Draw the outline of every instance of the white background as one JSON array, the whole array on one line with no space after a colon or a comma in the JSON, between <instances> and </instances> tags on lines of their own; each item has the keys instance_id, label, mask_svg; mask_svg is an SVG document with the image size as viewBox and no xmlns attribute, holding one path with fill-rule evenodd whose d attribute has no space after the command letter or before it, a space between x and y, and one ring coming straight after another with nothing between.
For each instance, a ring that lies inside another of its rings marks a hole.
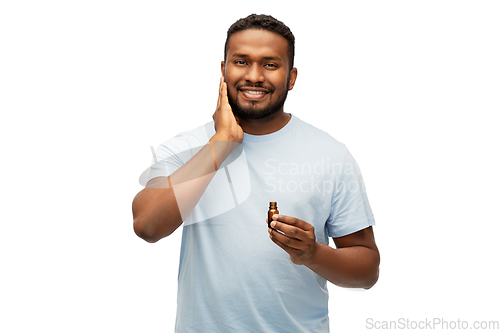
<instances>
[{"instance_id":1,"label":"white background","mask_svg":"<svg viewBox=\"0 0 500 333\"><path fill-rule=\"evenodd\" d=\"M173 332L175 318L177 274L181 230L153 245L137 238L132 229L131 200L141 188L137 178L151 164L151 149L177 133L210 121L215 107L226 31L233 22L253 12L270 14L289 25L296 37L297 82L285 105L285 110L326 131L348 146L361 167L377 223L375 233L382 257L380 280L373 289L361 293L330 286L331 332L359 332L367 330L367 320L379 321L405 319L416 321L438 318L449 321L500 320L498 281L499 184L498 121L494 114L500 112L500 3L496 1L254 1L250 2L82 1L3 1L0 6L0 93L2 162L0 252L0 332Z\"/></svg>"}]
</instances>

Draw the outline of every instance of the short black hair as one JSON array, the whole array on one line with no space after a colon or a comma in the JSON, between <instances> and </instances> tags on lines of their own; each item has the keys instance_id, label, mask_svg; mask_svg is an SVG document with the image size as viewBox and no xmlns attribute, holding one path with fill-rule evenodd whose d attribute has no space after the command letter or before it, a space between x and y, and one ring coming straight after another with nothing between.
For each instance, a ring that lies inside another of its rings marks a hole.
<instances>
[{"instance_id":1,"label":"short black hair","mask_svg":"<svg viewBox=\"0 0 500 333\"><path fill-rule=\"evenodd\" d=\"M228 48L228 43L229 39L234 33L245 30L250 29L266 30L283 36L288 41L288 55L290 62L290 70L293 68L294 58L295 38L288 26L287 26L282 22L269 15L262 15L252 14L244 18L240 19L231 25L227 32L227 36L224 49L224 61L226 60Z\"/></svg>"}]
</instances>

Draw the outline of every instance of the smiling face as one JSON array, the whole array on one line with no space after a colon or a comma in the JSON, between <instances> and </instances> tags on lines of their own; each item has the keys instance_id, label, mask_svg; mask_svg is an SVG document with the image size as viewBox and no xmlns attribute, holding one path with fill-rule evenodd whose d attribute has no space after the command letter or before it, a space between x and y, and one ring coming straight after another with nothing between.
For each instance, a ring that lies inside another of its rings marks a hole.
<instances>
[{"instance_id":1,"label":"smiling face","mask_svg":"<svg viewBox=\"0 0 500 333\"><path fill-rule=\"evenodd\" d=\"M235 115L244 119L262 119L283 111L283 107L288 91L293 88L298 71L294 68L290 71L290 60L287 52L288 44L285 38L275 33L265 30L247 29L233 34L229 39L228 44L226 61L222 63L222 73L227 84L229 102Z\"/></svg>"}]
</instances>

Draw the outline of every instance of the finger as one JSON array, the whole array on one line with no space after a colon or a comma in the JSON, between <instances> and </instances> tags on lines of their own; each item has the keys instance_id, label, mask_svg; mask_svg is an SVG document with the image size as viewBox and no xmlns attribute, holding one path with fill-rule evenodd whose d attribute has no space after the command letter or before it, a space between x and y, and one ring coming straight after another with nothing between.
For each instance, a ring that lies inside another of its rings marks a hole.
<instances>
[{"instance_id":1,"label":"finger","mask_svg":"<svg viewBox=\"0 0 500 333\"><path fill-rule=\"evenodd\" d=\"M314 227L310 224L302 220L293 217L280 214L276 214L271 218L279 224L280 221L283 224L292 226L296 227L305 231L310 231L314 230Z\"/></svg>"},{"instance_id":2,"label":"finger","mask_svg":"<svg viewBox=\"0 0 500 333\"><path fill-rule=\"evenodd\" d=\"M300 246L300 241L293 239L290 238L284 235L283 235L276 231L271 229L270 233L270 237L273 242L279 246L288 253L292 255L297 255L297 256L303 253L303 251Z\"/></svg>"},{"instance_id":3,"label":"finger","mask_svg":"<svg viewBox=\"0 0 500 333\"><path fill-rule=\"evenodd\" d=\"M221 76L219 87L219 93L217 103L217 110L220 106L222 92L223 80L223 79Z\"/></svg>"},{"instance_id":4,"label":"finger","mask_svg":"<svg viewBox=\"0 0 500 333\"><path fill-rule=\"evenodd\" d=\"M222 97L221 102L224 103L228 104L229 103L228 100L227 89L227 85L224 81L223 83L222 92Z\"/></svg>"},{"instance_id":5,"label":"finger","mask_svg":"<svg viewBox=\"0 0 500 333\"><path fill-rule=\"evenodd\" d=\"M272 229L276 230L290 238L296 239L301 241L304 240L308 239L307 232L297 227L286 224L279 222L273 221L270 225Z\"/></svg>"}]
</instances>

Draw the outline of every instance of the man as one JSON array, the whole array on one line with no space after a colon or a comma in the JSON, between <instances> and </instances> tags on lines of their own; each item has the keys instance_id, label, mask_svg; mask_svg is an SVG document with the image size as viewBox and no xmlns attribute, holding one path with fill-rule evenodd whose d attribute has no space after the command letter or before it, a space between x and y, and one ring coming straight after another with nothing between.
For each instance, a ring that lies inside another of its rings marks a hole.
<instances>
[{"instance_id":1,"label":"man","mask_svg":"<svg viewBox=\"0 0 500 333\"><path fill-rule=\"evenodd\" d=\"M234 23L228 31L216 110L212 122L177 136L160 146L156 152L161 162L151 168L147 185L135 198L133 203L134 229L138 236L152 243L169 235L184 222L179 273L178 300L176 332L329 332L327 280L339 286L369 289L378 279L379 256L372 229L374 220L356 163L345 146L324 132L283 111L288 91L293 89L297 76L297 69L293 67L294 37L288 27L270 16L251 15ZM277 201L280 214L274 215L268 229L266 217L269 201ZM332 237L337 248L328 247L328 237Z\"/></svg>"}]
</instances>

